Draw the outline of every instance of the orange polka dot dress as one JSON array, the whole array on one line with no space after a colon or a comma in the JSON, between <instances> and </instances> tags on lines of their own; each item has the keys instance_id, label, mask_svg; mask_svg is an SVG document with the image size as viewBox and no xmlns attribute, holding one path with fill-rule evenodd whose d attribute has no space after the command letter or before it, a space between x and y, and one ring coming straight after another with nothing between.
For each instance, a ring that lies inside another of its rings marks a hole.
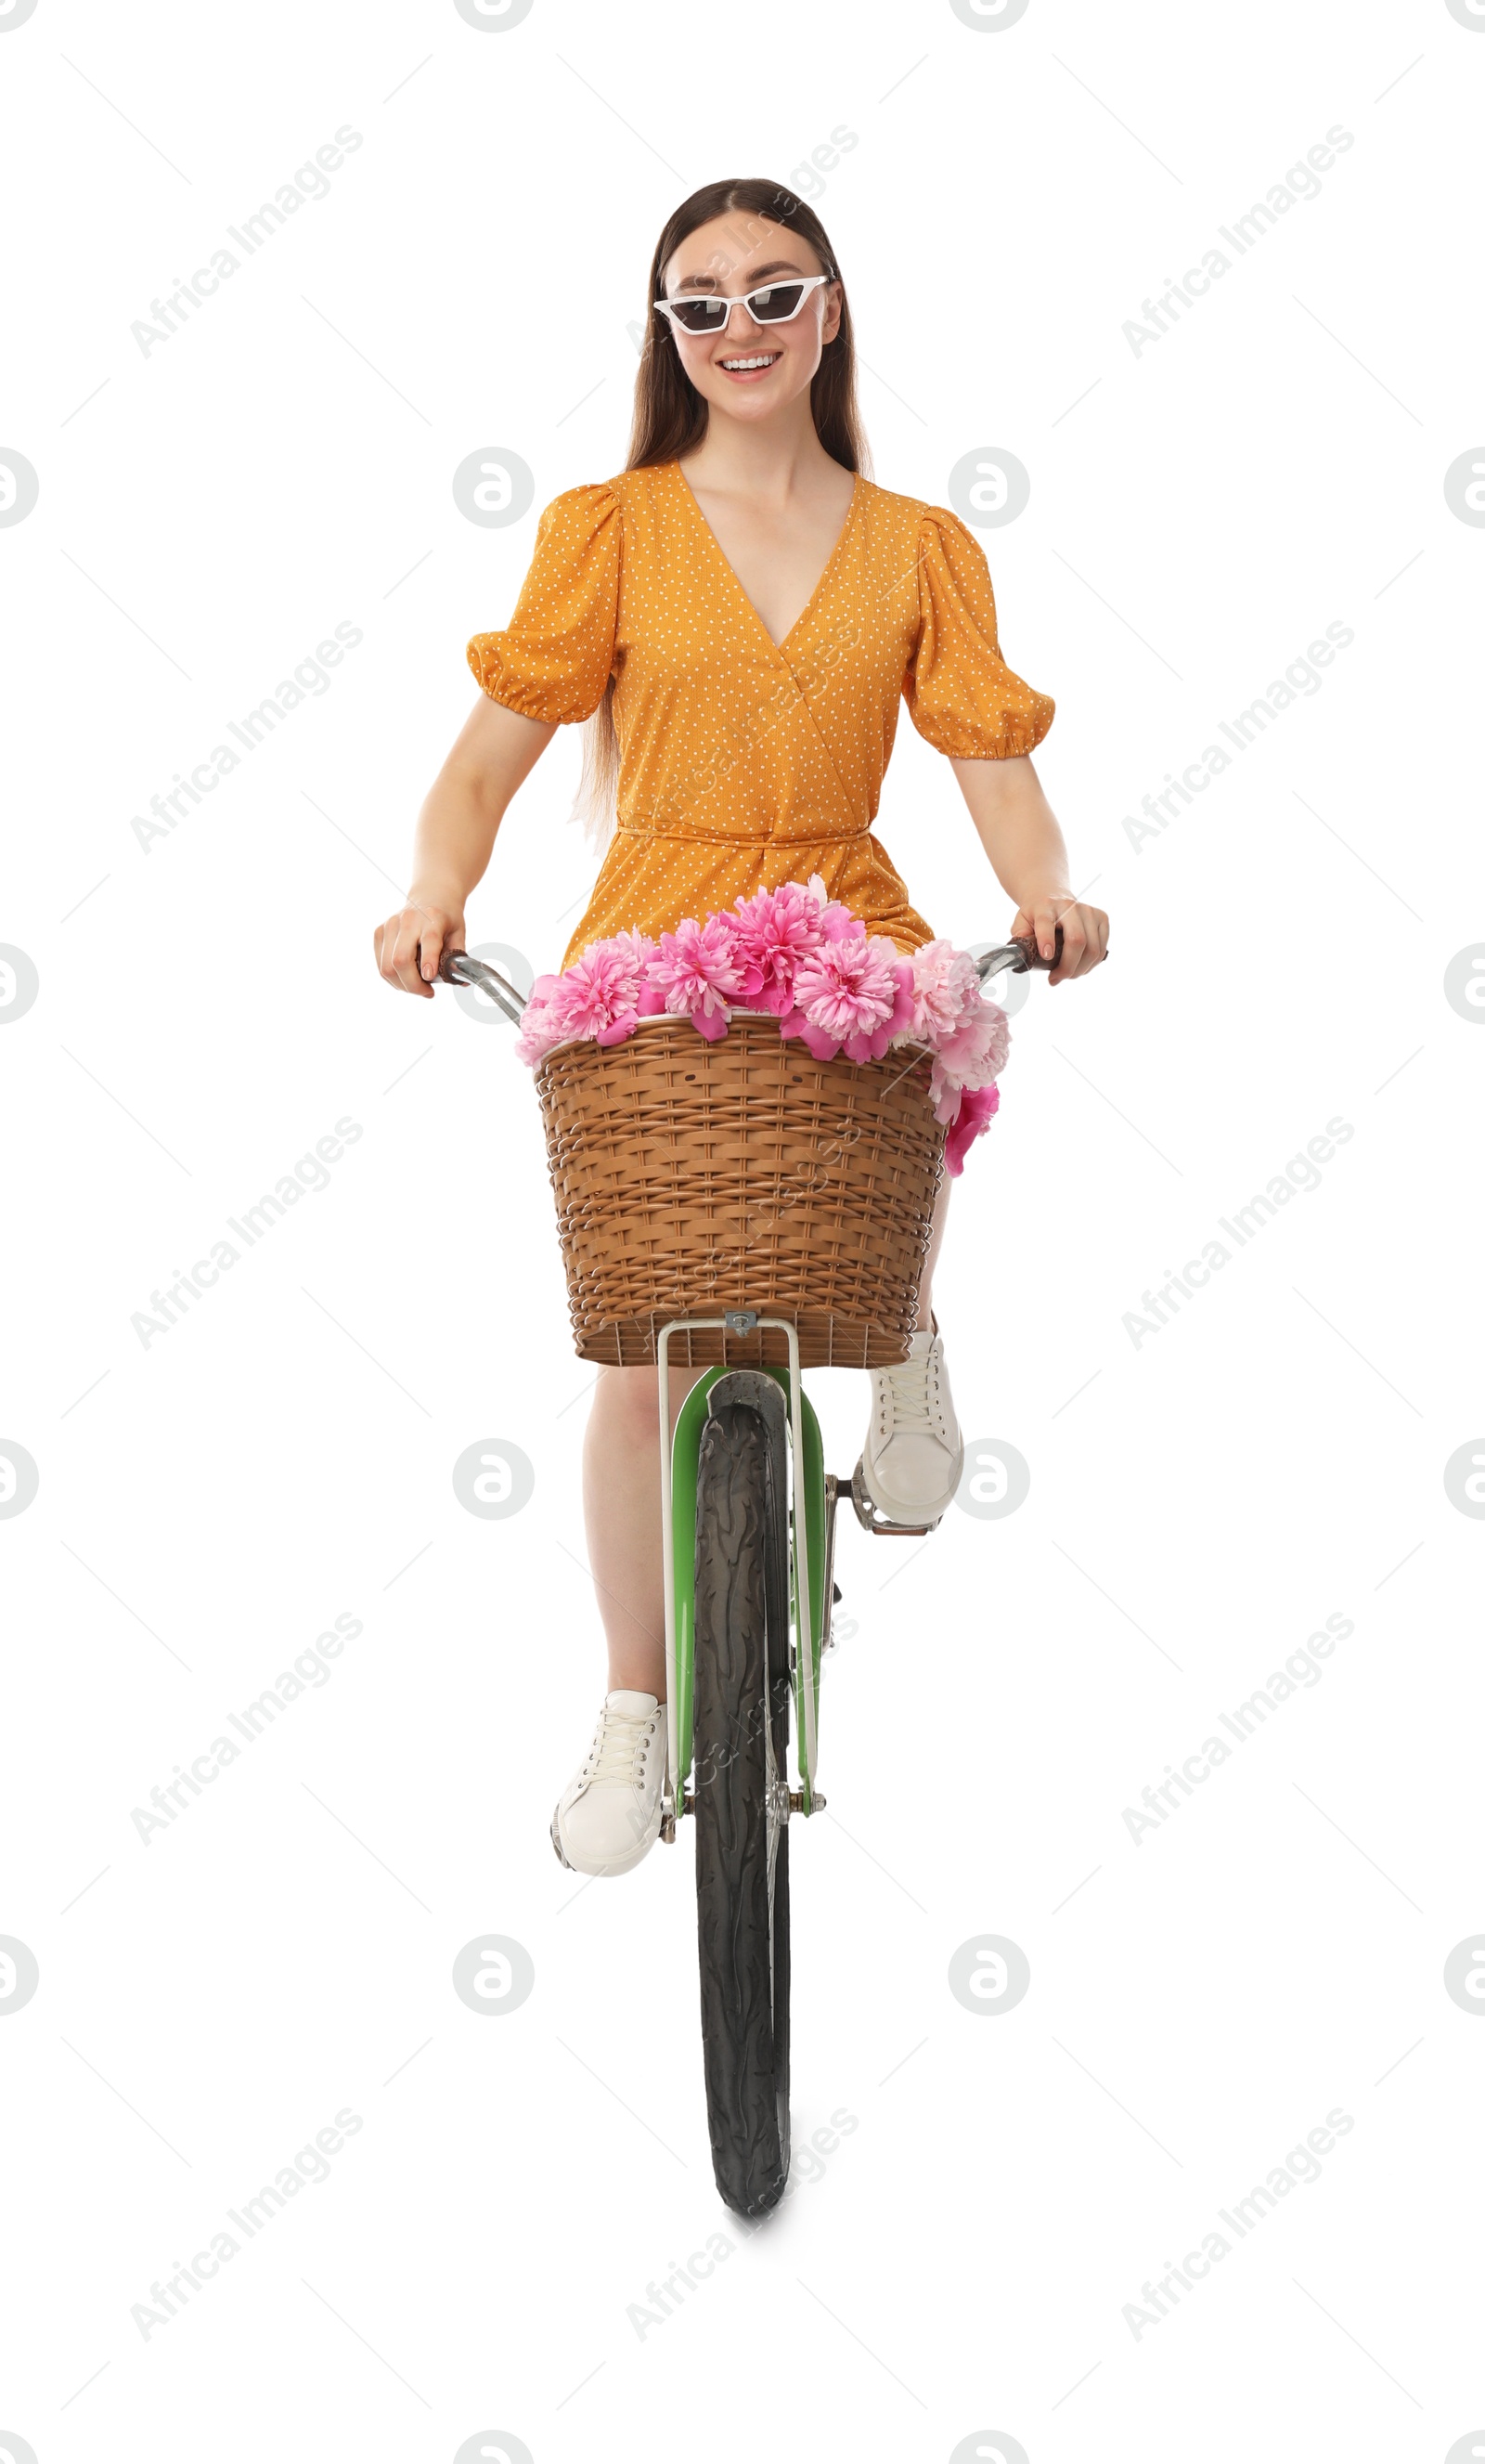
<instances>
[{"instance_id":1,"label":"orange polka dot dress","mask_svg":"<svg viewBox=\"0 0 1485 2464\"><path fill-rule=\"evenodd\" d=\"M594 714L614 675L613 717L620 749L617 829L563 965L596 939L628 928L653 935L732 906L736 897L819 872L829 894L906 950L934 937L872 829L903 698L921 736L949 757L994 759L1031 752L1051 726L1055 703L1015 675L1001 658L992 581L982 547L952 512L883 490L858 474L846 518L808 605L775 646L727 560L678 462L672 460L562 492L542 512L532 562L508 628L472 637L466 655L483 690L495 700L538 720L571 724Z\"/></svg>"}]
</instances>

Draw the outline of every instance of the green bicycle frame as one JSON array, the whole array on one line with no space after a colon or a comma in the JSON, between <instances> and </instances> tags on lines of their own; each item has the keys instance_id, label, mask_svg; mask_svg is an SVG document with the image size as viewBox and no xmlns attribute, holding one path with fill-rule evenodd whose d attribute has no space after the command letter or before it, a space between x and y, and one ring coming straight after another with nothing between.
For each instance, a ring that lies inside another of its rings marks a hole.
<instances>
[{"instance_id":1,"label":"green bicycle frame","mask_svg":"<svg viewBox=\"0 0 1485 2464\"><path fill-rule=\"evenodd\" d=\"M707 1373L688 1393L676 1420L671 1462L671 1568L679 1737L676 1806L680 1812L685 1780L691 1771L695 1649L695 1540L699 1453L711 1390L728 1372L719 1367ZM799 1397L803 1443L803 1478L809 1601L807 1621L800 1617L797 1550L795 1545L793 1509L790 1516L790 1595L796 1643L793 1676L802 1811L811 1812L813 1795L806 1747L805 1681L813 1693L811 1727L818 1738L820 1653L825 1627L826 1514L822 1441L817 1416L802 1387ZM778 1383L792 1407L792 1382L788 1371L770 1367L763 1372ZM792 1446L794 1423L791 1408L789 1425Z\"/></svg>"}]
</instances>

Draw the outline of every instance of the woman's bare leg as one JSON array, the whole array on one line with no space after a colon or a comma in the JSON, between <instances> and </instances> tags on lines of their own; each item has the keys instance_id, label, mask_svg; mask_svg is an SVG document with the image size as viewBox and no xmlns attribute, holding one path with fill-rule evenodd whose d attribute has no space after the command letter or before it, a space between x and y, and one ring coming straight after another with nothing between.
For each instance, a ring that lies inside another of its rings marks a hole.
<instances>
[{"instance_id":1,"label":"woman's bare leg","mask_svg":"<svg viewBox=\"0 0 1485 2464\"><path fill-rule=\"evenodd\" d=\"M936 1199L931 1234L919 1287L918 1328L927 1331L931 1327L931 1292L934 1270L944 1240L950 1188L947 1174Z\"/></svg>"},{"instance_id":2,"label":"woman's bare leg","mask_svg":"<svg viewBox=\"0 0 1485 2464\"><path fill-rule=\"evenodd\" d=\"M666 1700L665 1625L661 1533L658 1373L651 1368L601 1368L583 1446L583 1497L589 1561L608 1646L608 1689L634 1688ZM670 1393L672 1425L684 1398L703 1372L671 1369Z\"/></svg>"}]
</instances>

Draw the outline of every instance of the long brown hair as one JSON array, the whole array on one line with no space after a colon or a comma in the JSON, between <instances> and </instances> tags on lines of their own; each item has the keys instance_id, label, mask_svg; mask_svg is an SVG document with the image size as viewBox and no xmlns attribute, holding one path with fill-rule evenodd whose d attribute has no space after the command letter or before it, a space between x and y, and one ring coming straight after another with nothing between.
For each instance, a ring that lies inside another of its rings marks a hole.
<instances>
[{"instance_id":1,"label":"long brown hair","mask_svg":"<svg viewBox=\"0 0 1485 2464\"><path fill-rule=\"evenodd\" d=\"M760 224L787 225L806 243L835 280L841 280L838 259L822 225L807 202L768 179L714 182L697 190L673 211L660 234L651 263L644 344L637 378L626 470L652 467L685 456L706 435L709 407L685 372L666 320L652 303L664 294L666 269L679 245L702 225L726 215L738 214L736 257L753 247ZM842 280L839 329L824 350L811 384L810 405L816 431L826 452L845 469L869 475L870 458L857 403L854 338L848 299ZM601 845L609 833L616 807L619 752L612 709L615 680L611 676L599 709L584 725L581 779L573 809ZM729 270L714 258L717 272Z\"/></svg>"}]
</instances>

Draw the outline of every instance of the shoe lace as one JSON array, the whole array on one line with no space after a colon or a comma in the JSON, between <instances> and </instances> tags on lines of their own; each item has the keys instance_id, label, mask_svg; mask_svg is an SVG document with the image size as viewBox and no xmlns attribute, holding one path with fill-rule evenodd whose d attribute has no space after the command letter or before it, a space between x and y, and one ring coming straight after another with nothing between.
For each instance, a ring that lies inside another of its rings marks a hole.
<instances>
[{"instance_id":1,"label":"shoe lace","mask_svg":"<svg viewBox=\"0 0 1485 2464\"><path fill-rule=\"evenodd\" d=\"M610 1786L638 1786L642 1780L644 1749L650 1735L654 1715L635 1714L605 1706L588 1761L585 1773L590 1783Z\"/></svg>"},{"instance_id":2,"label":"shoe lace","mask_svg":"<svg viewBox=\"0 0 1485 2464\"><path fill-rule=\"evenodd\" d=\"M938 1387L937 1357L931 1353L880 1372L890 1398L893 1433L921 1431L942 1436L942 1414Z\"/></svg>"}]
</instances>

